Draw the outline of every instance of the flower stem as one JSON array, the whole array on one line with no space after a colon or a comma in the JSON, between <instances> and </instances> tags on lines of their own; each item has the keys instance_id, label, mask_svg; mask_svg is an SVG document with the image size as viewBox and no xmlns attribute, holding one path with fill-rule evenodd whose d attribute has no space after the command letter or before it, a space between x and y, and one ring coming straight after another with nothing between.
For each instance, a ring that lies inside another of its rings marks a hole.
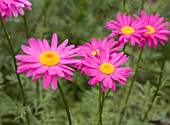
<instances>
[{"instance_id":1,"label":"flower stem","mask_svg":"<svg viewBox=\"0 0 170 125\"><path fill-rule=\"evenodd\" d=\"M146 0L142 0L141 5L141 10L145 9L144 8L144 1Z\"/></svg>"},{"instance_id":2,"label":"flower stem","mask_svg":"<svg viewBox=\"0 0 170 125\"><path fill-rule=\"evenodd\" d=\"M125 112L126 106L127 104L132 90L136 76L137 76L139 64L142 56L143 50L142 48L141 48L139 56L137 63L137 65L135 71L134 78L133 76L132 80L129 91L128 92L124 105L124 108L122 110L120 115L121 115L119 120L118 125L121 125L122 120Z\"/></svg>"},{"instance_id":3,"label":"flower stem","mask_svg":"<svg viewBox=\"0 0 170 125\"><path fill-rule=\"evenodd\" d=\"M58 82L58 86L63 100L67 114L69 122L69 125L72 125L70 113L68 107L67 103L66 102L66 101L62 88L60 84Z\"/></svg>"},{"instance_id":4,"label":"flower stem","mask_svg":"<svg viewBox=\"0 0 170 125\"><path fill-rule=\"evenodd\" d=\"M21 80L19 74L17 72L17 68L15 56L14 49L12 43L10 39L10 36L6 29L6 28L1 16L0 15L0 20L5 34L10 47L12 54L14 64L15 68L15 72L17 76L17 78L21 92L23 103L24 106L26 106L26 100L24 92L23 87L21 83ZM30 125L29 119L28 118L28 114L26 114L26 118L28 125Z\"/></svg>"},{"instance_id":5,"label":"flower stem","mask_svg":"<svg viewBox=\"0 0 170 125\"><path fill-rule=\"evenodd\" d=\"M103 125L102 122L102 115L103 107L105 99L105 94L102 90L101 85L101 83L99 83L99 120L98 125Z\"/></svg>"},{"instance_id":6,"label":"flower stem","mask_svg":"<svg viewBox=\"0 0 170 125\"><path fill-rule=\"evenodd\" d=\"M165 53L164 56L165 54L163 62L161 66L161 70L159 76L158 84L155 92L152 99L151 98L151 102L148 109L145 113L143 118L144 122L148 117L148 114L151 110L153 106L153 104L158 93L162 84L162 79L164 68L165 63L167 58L169 54L169 51L168 51L170 48L170 38L166 47Z\"/></svg>"},{"instance_id":7,"label":"flower stem","mask_svg":"<svg viewBox=\"0 0 170 125\"><path fill-rule=\"evenodd\" d=\"M124 13L126 9L126 0L123 0L122 13Z\"/></svg>"},{"instance_id":8,"label":"flower stem","mask_svg":"<svg viewBox=\"0 0 170 125\"><path fill-rule=\"evenodd\" d=\"M29 38L28 28L25 15L23 15L24 22L26 35L27 37L28 40Z\"/></svg>"},{"instance_id":9,"label":"flower stem","mask_svg":"<svg viewBox=\"0 0 170 125\"><path fill-rule=\"evenodd\" d=\"M42 37L44 38L46 28L47 20L46 22L47 18L47 0L44 0L44 4L43 13L43 30Z\"/></svg>"}]
</instances>

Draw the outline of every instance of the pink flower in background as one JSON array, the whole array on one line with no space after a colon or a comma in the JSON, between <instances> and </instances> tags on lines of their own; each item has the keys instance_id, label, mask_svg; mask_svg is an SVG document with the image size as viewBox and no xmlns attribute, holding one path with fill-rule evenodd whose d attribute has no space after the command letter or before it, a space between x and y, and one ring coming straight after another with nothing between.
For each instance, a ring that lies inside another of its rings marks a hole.
<instances>
[{"instance_id":1,"label":"pink flower in background","mask_svg":"<svg viewBox=\"0 0 170 125\"><path fill-rule=\"evenodd\" d=\"M5 2L4 1L6 0L0 0L0 13L3 19L9 18L12 13L11 10Z\"/></svg>"},{"instance_id":2,"label":"pink flower in background","mask_svg":"<svg viewBox=\"0 0 170 125\"><path fill-rule=\"evenodd\" d=\"M22 15L24 15L24 11L23 8L28 8L26 9L31 10L31 6L32 4L27 0L5 0L5 2L11 10L13 15L16 17L18 16L18 12L19 13Z\"/></svg>"},{"instance_id":3,"label":"pink flower in background","mask_svg":"<svg viewBox=\"0 0 170 125\"><path fill-rule=\"evenodd\" d=\"M31 10L31 6L32 4L27 0L0 0L0 7L1 15L5 20L5 18L9 18L10 15L13 14L15 18L16 17L18 16L18 13L21 13L19 14L24 15L24 11L23 8L28 8L26 9Z\"/></svg>"},{"instance_id":4,"label":"pink flower in background","mask_svg":"<svg viewBox=\"0 0 170 125\"><path fill-rule=\"evenodd\" d=\"M116 89L115 80L122 84L126 84L126 78L130 77L132 75L128 73L133 69L130 67L119 67L128 60L128 58L123 52L117 53L119 52L110 54L110 52L108 48L107 47L106 51L102 50L100 50L100 56L94 56L92 55L86 56L85 61L84 59L83 63L85 66L82 70L88 75L94 77L90 79L88 83L89 84L93 86L97 84L98 82L102 81L102 89L105 93L108 87L113 90L115 90Z\"/></svg>"},{"instance_id":5,"label":"pink flower in background","mask_svg":"<svg viewBox=\"0 0 170 125\"><path fill-rule=\"evenodd\" d=\"M148 46L152 46L153 44L154 48L156 48L158 44L158 42L159 40L162 45L166 44L163 42L168 40L167 34L168 36L170 33L169 29L165 27L169 25L169 22L165 22L163 23L164 18L162 16L160 19L159 14L151 14L149 17L143 9L141 12L141 17L140 17L135 14L133 15L135 16L137 20L143 20L145 24L145 28L149 30L150 31L148 31L143 34L146 40L144 41L145 43L148 42Z\"/></svg>"},{"instance_id":6,"label":"pink flower in background","mask_svg":"<svg viewBox=\"0 0 170 125\"><path fill-rule=\"evenodd\" d=\"M43 41L38 39L37 42L34 38L30 38L28 41L29 43L29 47L24 45L21 46L22 50L27 54L25 55L18 54L16 57L17 59L21 61L21 62L18 63L19 67L18 66L17 72L19 73L27 71L29 72L25 75L28 77L33 75L34 77L33 82L36 81L44 74L44 77L43 81L44 89L47 89L50 84L51 84L53 90L57 89L58 77L62 77L68 79L68 80L72 80L73 79L69 76L72 75L73 75L73 69L67 66L77 63L80 63L80 60L74 59L75 53L79 50L78 47L76 50L74 45L66 46L68 42L68 38L64 41L58 46L58 40L57 35L55 32L52 38L51 47L50 46L47 40L45 38Z\"/></svg>"},{"instance_id":7,"label":"pink flower in background","mask_svg":"<svg viewBox=\"0 0 170 125\"><path fill-rule=\"evenodd\" d=\"M131 16L129 15L123 14L122 16L119 12L117 15L117 21L113 20L111 20L108 22L106 24L105 28L110 29L112 29L112 33L107 37L111 38L117 35L119 35L118 39L117 39L119 44L124 46L124 44L128 42L129 40L131 44L134 45L137 43L138 44L142 47L143 45L141 41L143 39L142 35L143 33L149 31L144 28L144 24L143 21L137 21L131 18Z\"/></svg>"},{"instance_id":8,"label":"pink flower in background","mask_svg":"<svg viewBox=\"0 0 170 125\"><path fill-rule=\"evenodd\" d=\"M82 57L81 59L81 63L76 64L76 69L77 67L79 71L80 70L82 69L84 65L83 66L83 62L86 56L91 55L95 56L100 55L100 51L103 47L103 49L109 48L107 49L111 49L110 53L111 51L111 53L116 51L120 49L120 47L118 47L112 48L118 43L113 41L115 40L113 38L109 40L108 39L107 37L102 40L97 40L94 38L91 39L90 43L86 43L82 46L78 46L79 50L80 49L77 53L77 55ZM83 73L83 71L80 72Z\"/></svg>"}]
</instances>

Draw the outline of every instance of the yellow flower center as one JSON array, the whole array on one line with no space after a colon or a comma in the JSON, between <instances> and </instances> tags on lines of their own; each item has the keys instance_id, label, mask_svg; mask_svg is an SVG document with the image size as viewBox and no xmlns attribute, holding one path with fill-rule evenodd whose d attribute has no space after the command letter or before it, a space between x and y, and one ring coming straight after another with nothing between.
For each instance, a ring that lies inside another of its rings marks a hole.
<instances>
[{"instance_id":1,"label":"yellow flower center","mask_svg":"<svg viewBox=\"0 0 170 125\"><path fill-rule=\"evenodd\" d=\"M102 63L100 66L100 70L103 74L107 74L108 75L113 73L115 69L115 67L110 63Z\"/></svg>"},{"instance_id":2,"label":"yellow flower center","mask_svg":"<svg viewBox=\"0 0 170 125\"><path fill-rule=\"evenodd\" d=\"M57 52L49 51L45 51L47 52L43 52L40 56L39 59L41 64L48 66L53 66L58 64L60 60L60 58L59 54L55 53Z\"/></svg>"},{"instance_id":3,"label":"yellow flower center","mask_svg":"<svg viewBox=\"0 0 170 125\"><path fill-rule=\"evenodd\" d=\"M99 53L99 50L95 50L90 53L95 56L98 55L99 55L100 51Z\"/></svg>"},{"instance_id":4,"label":"yellow flower center","mask_svg":"<svg viewBox=\"0 0 170 125\"><path fill-rule=\"evenodd\" d=\"M146 28L151 31L148 32L144 32L147 34L153 34L155 32L155 28L151 26L148 25L144 27Z\"/></svg>"},{"instance_id":5,"label":"yellow flower center","mask_svg":"<svg viewBox=\"0 0 170 125\"><path fill-rule=\"evenodd\" d=\"M129 26L125 26L121 28L122 33L127 34L132 34L136 31L131 27Z\"/></svg>"}]
</instances>

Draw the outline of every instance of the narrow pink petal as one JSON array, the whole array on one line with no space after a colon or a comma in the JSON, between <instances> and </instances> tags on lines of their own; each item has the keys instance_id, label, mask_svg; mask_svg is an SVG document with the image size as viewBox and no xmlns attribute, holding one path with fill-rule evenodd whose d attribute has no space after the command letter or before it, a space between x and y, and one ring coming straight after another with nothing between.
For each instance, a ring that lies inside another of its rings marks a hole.
<instances>
[{"instance_id":1,"label":"narrow pink petal","mask_svg":"<svg viewBox=\"0 0 170 125\"><path fill-rule=\"evenodd\" d=\"M45 48L42 40L38 39L37 42L38 40L38 44L42 52L46 51L46 48Z\"/></svg>"},{"instance_id":2,"label":"narrow pink petal","mask_svg":"<svg viewBox=\"0 0 170 125\"><path fill-rule=\"evenodd\" d=\"M24 15L24 11L23 11L22 7L18 7L17 9L20 14L23 15Z\"/></svg>"},{"instance_id":3,"label":"narrow pink petal","mask_svg":"<svg viewBox=\"0 0 170 125\"><path fill-rule=\"evenodd\" d=\"M44 46L48 52L50 50L50 46L47 40L45 39L43 39Z\"/></svg>"},{"instance_id":4,"label":"narrow pink petal","mask_svg":"<svg viewBox=\"0 0 170 125\"><path fill-rule=\"evenodd\" d=\"M60 54L66 46L68 42L68 39L65 40L59 45L57 49L57 53L59 53Z\"/></svg>"},{"instance_id":5,"label":"narrow pink petal","mask_svg":"<svg viewBox=\"0 0 170 125\"><path fill-rule=\"evenodd\" d=\"M70 81L74 80L67 74L64 74L64 78L65 78Z\"/></svg>"},{"instance_id":6,"label":"narrow pink petal","mask_svg":"<svg viewBox=\"0 0 170 125\"><path fill-rule=\"evenodd\" d=\"M51 50L54 51L57 49L58 39L57 34L55 32L52 37Z\"/></svg>"},{"instance_id":7,"label":"narrow pink petal","mask_svg":"<svg viewBox=\"0 0 170 125\"><path fill-rule=\"evenodd\" d=\"M37 76L36 74L32 80L32 82L34 82L41 78L42 74L37 74Z\"/></svg>"},{"instance_id":8,"label":"narrow pink petal","mask_svg":"<svg viewBox=\"0 0 170 125\"><path fill-rule=\"evenodd\" d=\"M37 57L28 55L21 55L19 54L15 56L16 59L27 62L39 62L39 59Z\"/></svg>"},{"instance_id":9,"label":"narrow pink petal","mask_svg":"<svg viewBox=\"0 0 170 125\"><path fill-rule=\"evenodd\" d=\"M105 87L102 83L102 88L103 92L106 92L107 91L107 87Z\"/></svg>"},{"instance_id":10,"label":"narrow pink petal","mask_svg":"<svg viewBox=\"0 0 170 125\"><path fill-rule=\"evenodd\" d=\"M26 77L29 77L35 74L36 69L32 69L28 71L26 75Z\"/></svg>"},{"instance_id":11,"label":"narrow pink petal","mask_svg":"<svg viewBox=\"0 0 170 125\"><path fill-rule=\"evenodd\" d=\"M37 74L42 74L46 72L47 72L48 68L48 66L42 66L38 68L35 72Z\"/></svg>"},{"instance_id":12,"label":"narrow pink petal","mask_svg":"<svg viewBox=\"0 0 170 125\"><path fill-rule=\"evenodd\" d=\"M40 53L42 52L40 48L39 49L39 44L37 42L34 38L30 38L29 40L28 38L28 42L31 48L35 50Z\"/></svg>"},{"instance_id":13,"label":"narrow pink petal","mask_svg":"<svg viewBox=\"0 0 170 125\"><path fill-rule=\"evenodd\" d=\"M60 67L56 65L57 66L53 66L49 67L49 70L48 71L50 75L57 75L61 77L64 77L64 74Z\"/></svg>"},{"instance_id":14,"label":"narrow pink petal","mask_svg":"<svg viewBox=\"0 0 170 125\"><path fill-rule=\"evenodd\" d=\"M23 45L21 45L22 50L27 54L29 55L33 55L33 56L37 54L37 52L31 48L27 46Z\"/></svg>"},{"instance_id":15,"label":"narrow pink petal","mask_svg":"<svg viewBox=\"0 0 170 125\"><path fill-rule=\"evenodd\" d=\"M47 89L51 81L51 75L47 74L49 73L47 71L44 76L43 83L44 90L45 89Z\"/></svg>"},{"instance_id":16,"label":"narrow pink petal","mask_svg":"<svg viewBox=\"0 0 170 125\"><path fill-rule=\"evenodd\" d=\"M77 59L64 59L60 60L60 63L63 64L72 64L81 63L81 61Z\"/></svg>"},{"instance_id":17,"label":"narrow pink petal","mask_svg":"<svg viewBox=\"0 0 170 125\"><path fill-rule=\"evenodd\" d=\"M58 82L57 77L58 76L52 76L51 83L52 89L55 90L56 90Z\"/></svg>"}]
</instances>

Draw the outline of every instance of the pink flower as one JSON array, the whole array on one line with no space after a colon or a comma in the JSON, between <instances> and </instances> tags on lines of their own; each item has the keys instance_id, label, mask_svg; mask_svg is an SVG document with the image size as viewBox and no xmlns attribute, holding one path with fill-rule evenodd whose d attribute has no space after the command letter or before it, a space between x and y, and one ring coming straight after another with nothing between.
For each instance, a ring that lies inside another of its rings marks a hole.
<instances>
[{"instance_id":1,"label":"pink flower","mask_svg":"<svg viewBox=\"0 0 170 125\"><path fill-rule=\"evenodd\" d=\"M18 16L18 13L21 13L19 14L24 15L24 11L23 8L28 8L26 9L31 10L31 6L32 4L27 0L0 0L0 9L1 15L5 20L5 18L9 18L10 15L13 14L15 18L16 17Z\"/></svg>"},{"instance_id":2,"label":"pink flower","mask_svg":"<svg viewBox=\"0 0 170 125\"><path fill-rule=\"evenodd\" d=\"M134 14L134 15L137 19L138 20L143 20L145 24L145 27L148 31L144 33L144 36L146 40L144 42L146 43L148 40L148 46L152 46L153 44L154 48L156 48L158 44L158 42L159 40L161 44L164 45L164 41L167 41L168 39L167 35L169 35L170 33L170 31L166 27L169 23L170 22L166 22L162 23L162 22L164 19L163 17L159 18L159 14L153 15L155 14L151 14L149 17L143 9L141 12L141 17L138 16Z\"/></svg>"},{"instance_id":3,"label":"pink flower","mask_svg":"<svg viewBox=\"0 0 170 125\"><path fill-rule=\"evenodd\" d=\"M74 45L66 46L68 42L68 38L64 41L58 46L58 40L57 35L55 32L52 38L51 47L50 46L47 40L45 38L43 41L38 39L37 42L34 38L30 38L28 41L29 43L29 47L24 45L21 46L22 50L27 54L25 55L18 54L16 57L17 59L21 61L21 62L18 63L19 67L18 66L17 72L19 73L27 71L29 72L25 75L28 77L33 75L34 76L33 82L36 81L44 74L43 85L44 85L44 89L47 89L50 84L51 84L53 90L57 89L58 77L62 77L68 79L68 80L72 80L73 79L69 76L72 75L73 75L73 69L67 66L70 64L80 63L80 60L74 59L75 53L80 49L75 49L75 47Z\"/></svg>"},{"instance_id":4,"label":"pink flower","mask_svg":"<svg viewBox=\"0 0 170 125\"><path fill-rule=\"evenodd\" d=\"M126 84L126 78L130 77L132 75L128 73L133 69L130 67L119 67L128 60L128 57L122 52L118 53L114 53L110 54L110 52L108 48L107 47L106 51L102 50L100 50L100 56L94 56L92 55L86 56L85 61L83 61L83 64L86 66L81 70L85 70L84 71L87 75L92 76L88 83L89 84L93 86L97 84L98 82L102 81L102 89L105 93L108 87L114 90L116 89L115 80L122 84Z\"/></svg>"},{"instance_id":5,"label":"pink flower","mask_svg":"<svg viewBox=\"0 0 170 125\"><path fill-rule=\"evenodd\" d=\"M100 55L100 51L103 47L103 49L109 48L107 49L111 49L110 53L111 51L111 53L117 51L115 50L119 50L121 48L119 47L112 48L118 43L113 41L115 40L113 38L109 40L108 39L107 37L102 40L97 40L94 38L92 38L90 42L92 43L86 43L82 46L78 46L79 50L80 49L77 53L79 57L80 56L82 57L81 59L81 63L76 64L76 68L78 68L78 70L81 70L84 66L82 62L83 62L86 56L90 54L91 55L95 56ZM84 71L81 71L81 75L83 72Z\"/></svg>"},{"instance_id":6,"label":"pink flower","mask_svg":"<svg viewBox=\"0 0 170 125\"><path fill-rule=\"evenodd\" d=\"M4 1L5 0L0 0L0 13L3 19L9 18L12 13L11 10Z\"/></svg>"},{"instance_id":7,"label":"pink flower","mask_svg":"<svg viewBox=\"0 0 170 125\"><path fill-rule=\"evenodd\" d=\"M125 43L129 41L130 41L131 44L134 45L137 43L138 44L141 46L142 46L142 42L140 41L144 38L142 38L142 34L147 31L149 31L144 28L144 24L143 21L137 21L132 19L130 15L126 15L126 14L121 15L119 12L117 15L117 21L113 20L110 20L110 22L107 22L105 28L110 29L112 29L112 33L107 37L111 38L117 35L119 35L118 40L118 42L119 44L124 46Z\"/></svg>"}]
</instances>

